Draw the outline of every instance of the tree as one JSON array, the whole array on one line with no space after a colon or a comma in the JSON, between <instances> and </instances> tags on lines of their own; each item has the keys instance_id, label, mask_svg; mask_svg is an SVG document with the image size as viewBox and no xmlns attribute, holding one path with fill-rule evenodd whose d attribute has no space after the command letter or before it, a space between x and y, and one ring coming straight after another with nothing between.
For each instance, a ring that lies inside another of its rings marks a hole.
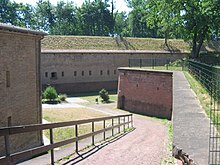
<instances>
[{"instance_id":1,"label":"tree","mask_svg":"<svg viewBox=\"0 0 220 165\"><path fill-rule=\"evenodd\" d=\"M128 4L129 7L133 9L132 10L129 14L128 17L128 25L130 33L130 36L135 37L158 37L157 32L157 28L149 28L147 25L147 18L146 20L148 8L147 7L147 2L149 1L143 0L127 0Z\"/></svg>"},{"instance_id":2,"label":"tree","mask_svg":"<svg viewBox=\"0 0 220 165\"><path fill-rule=\"evenodd\" d=\"M186 40L191 40L192 46L192 52L191 54L193 58L197 58L199 55L202 46L205 40L210 40L212 35L220 28L220 20L219 22L220 12L219 10L220 6L220 1L218 0L213 0L215 1L209 0L207 0L197 1L190 0L183 3L181 5L180 11L182 12L182 16L181 17L184 21L183 26L182 24L184 35L183 33L183 38Z\"/></svg>"},{"instance_id":3,"label":"tree","mask_svg":"<svg viewBox=\"0 0 220 165\"><path fill-rule=\"evenodd\" d=\"M187 41L191 41L192 49L191 54L193 58L197 58L203 44L205 40L209 40L213 34L217 32L220 27L219 18L220 14L219 10L220 4L220 0L201 0L197 1L193 0L159 0L155 1L153 0L149 0L147 5L147 9L148 15L147 20L149 21L150 25L154 24L159 27L160 27L164 34L165 38L165 44L168 37L173 35L177 37L177 36L182 38ZM156 21L152 20L156 17Z\"/></svg>"},{"instance_id":4,"label":"tree","mask_svg":"<svg viewBox=\"0 0 220 165\"><path fill-rule=\"evenodd\" d=\"M2 0L0 3L0 22L4 23L8 23L14 25L24 27L31 27L32 24L35 24L34 19L33 13L33 9L31 6L31 5L20 3L12 2L9 0Z\"/></svg>"},{"instance_id":5,"label":"tree","mask_svg":"<svg viewBox=\"0 0 220 165\"><path fill-rule=\"evenodd\" d=\"M87 0L86 0L78 11L79 25L82 29L81 33L84 35L91 35L104 36L108 36L111 32L113 28L113 24L114 25L111 13L108 8L109 6L106 0L104 2L101 0L96 0L91 2Z\"/></svg>"},{"instance_id":6,"label":"tree","mask_svg":"<svg viewBox=\"0 0 220 165\"><path fill-rule=\"evenodd\" d=\"M66 3L62 1L58 2L56 7L54 9L54 13L55 17L54 20L55 20L52 27L51 26L50 32L51 34L66 35L73 35L78 34L79 28L80 27L77 27L76 9L76 7L72 2L68 2Z\"/></svg>"},{"instance_id":7,"label":"tree","mask_svg":"<svg viewBox=\"0 0 220 165\"><path fill-rule=\"evenodd\" d=\"M116 16L114 16L115 20L114 29L114 33L119 34L117 35L127 36L128 34L126 26L127 28L127 16L125 12L120 12L122 13L117 13L113 14Z\"/></svg>"},{"instance_id":8,"label":"tree","mask_svg":"<svg viewBox=\"0 0 220 165\"><path fill-rule=\"evenodd\" d=\"M178 13L179 13L175 6L169 3L174 3L174 1L162 0L155 1L153 0L148 0L146 5L147 11L146 18L147 22L146 22L148 27L151 29L157 29L157 31L158 35L164 37L164 48L170 50L170 48L168 44L168 39L171 38L177 38L178 34L179 34L178 29L178 19Z\"/></svg>"},{"instance_id":9,"label":"tree","mask_svg":"<svg viewBox=\"0 0 220 165\"><path fill-rule=\"evenodd\" d=\"M55 16L54 11L55 13L55 7L51 4L49 0L45 1L47 0L39 0L37 3L36 7L35 8L35 15L34 15L37 20L37 21L36 25L37 29L45 31L49 31L50 33L50 31L53 27L55 22Z\"/></svg>"}]
</instances>

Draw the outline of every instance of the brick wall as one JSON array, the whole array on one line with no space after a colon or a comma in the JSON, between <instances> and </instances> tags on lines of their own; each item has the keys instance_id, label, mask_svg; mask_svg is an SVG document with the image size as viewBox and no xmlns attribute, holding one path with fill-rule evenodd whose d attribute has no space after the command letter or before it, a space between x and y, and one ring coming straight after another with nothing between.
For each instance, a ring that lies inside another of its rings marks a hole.
<instances>
[{"instance_id":1,"label":"brick wall","mask_svg":"<svg viewBox=\"0 0 220 165\"><path fill-rule=\"evenodd\" d=\"M41 119L42 117L41 113L40 86L40 70L39 66L40 58L40 42L42 35L34 34L27 30L22 29L21 32L13 27L9 27L10 29L8 31L7 27L1 25L0 28L0 99L1 97L0 106L0 127L14 126L41 123ZM11 153L32 147L42 145L42 137L41 132L36 132L32 133L18 135L14 135L10 137L10 149ZM0 156L4 155L4 144L3 137L0 137Z\"/></svg>"},{"instance_id":2,"label":"brick wall","mask_svg":"<svg viewBox=\"0 0 220 165\"><path fill-rule=\"evenodd\" d=\"M89 50L73 51L63 50L59 51L53 50L49 51L43 50L41 58L41 77L43 86L49 84L59 87L58 91L62 93L66 91L67 86L71 86L75 88L78 86L84 85L84 88L70 89L74 91L81 92L80 89L83 91L89 91L98 89L102 86L108 86L109 82L115 82L112 84L117 84L118 78L118 74L117 67L129 67L129 59L144 59L148 58L161 59L169 59L172 61L186 57L187 53L176 53L172 54L165 52L134 51L87 51ZM54 79L51 75L56 72L56 76ZM114 85L110 87L116 89L118 85ZM89 83L91 85L85 85ZM95 86L91 86L92 83Z\"/></svg>"},{"instance_id":3,"label":"brick wall","mask_svg":"<svg viewBox=\"0 0 220 165\"><path fill-rule=\"evenodd\" d=\"M118 96L118 108L124 109L133 112L143 114L148 116L152 116L162 118L166 118L170 120L172 116L172 83L173 79L172 76L172 72L158 71L147 70L139 69L119 68Z\"/></svg>"}]
</instances>

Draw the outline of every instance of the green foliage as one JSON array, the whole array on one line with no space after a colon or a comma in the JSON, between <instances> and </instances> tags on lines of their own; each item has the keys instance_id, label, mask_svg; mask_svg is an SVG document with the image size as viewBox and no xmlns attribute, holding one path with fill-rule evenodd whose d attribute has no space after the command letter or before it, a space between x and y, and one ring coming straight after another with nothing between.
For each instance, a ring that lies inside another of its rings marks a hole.
<instances>
[{"instance_id":1,"label":"green foliage","mask_svg":"<svg viewBox=\"0 0 220 165\"><path fill-rule=\"evenodd\" d=\"M218 39L220 34L219 32L220 26L220 11L219 13L220 4L219 0L199 0L201 1L189 0L185 1L179 0L126 0L128 6L133 10L129 13L114 11L114 1L104 0L85 0L82 6L78 7L72 2L59 1L54 7L48 0L39 0L36 6L32 6L28 4L19 3L9 0L2 0L0 3L0 22L35 29L46 31L50 34L63 35L78 35L101 36L107 36L116 34L126 37L142 37L165 38L165 49L172 50L169 46L168 39L173 38L181 38L189 42L192 50L192 57L198 57L201 47L205 40ZM112 9L110 10L111 3L113 3Z\"/></svg>"},{"instance_id":2,"label":"green foliage","mask_svg":"<svg viewBox=\"0 0 220 165\"><path fill-rule=\"evenodd\" d=\"M65 101L67 97L67 95L65 94L59 94L58 98L59 98L60 101Z\"/></svg>"},{"instance_id":3,"label":"green foliage","mask_svg":"<svg viewBox=\"0 0 220 165\"><path fill-rule=\"evenodd\" d=\"M41 91L41 95L42 99L45 99L45 96L43 91Z\"/></svg>"},{"instance_id":4,"label":"green foliage","mask_svg":"<svg viewBox=\"0 0 220 165\"><path fill-rule=\"evenodd\" d=\"M45 99L52 101L56 100L58 97L58 96L57 92L55 88L51 86L49 86L45 89L44 94Z\"/></svg>"},{"instance_id":5,"label":"green foliage","mask_svg":"<svg viewBox=\"0 0 220 165\"><path fill-rule=\"evenodd\" d=\"M191 0L186 1L178 0L173 0L169 1L165 0L159 0L155 1L153 0L149 0L147 6L147 10L148 16L146 17L148 26L153 27L151 28L159 27L164 34L164 38L170 38L174 33L176 37L180 37L186 41L190 41L191 47L192 57L197 58L199 54L201 47L206 39L208 40L217 35L220 27L220 14L219 10L220 6L219 0L215 1L209 0L203 0L199 1Z\"/></svg>"},{"instance_id":6,"label":"green foliage","mask_svg":"<svg viewBox=\"0 0 220 165\"><path fill-rule=\"evenodd\" d=\"M109 102L109 95L107 90L103 88L103 90L102 88L99 92L100 97L101 97L103 102Z\"/></svg>"},{"instance_id":7,"label":"green foliage","mask_svg":"<svg viewBox=\"0 0 220 165\"><path fill-rule=\"evenodd\" d=\"M179 59L173 62L171 62L170 61L169 66L180 67L184 65L185 65L186 61L186 58L182 59Z\"/></svg>"}]
</instances>

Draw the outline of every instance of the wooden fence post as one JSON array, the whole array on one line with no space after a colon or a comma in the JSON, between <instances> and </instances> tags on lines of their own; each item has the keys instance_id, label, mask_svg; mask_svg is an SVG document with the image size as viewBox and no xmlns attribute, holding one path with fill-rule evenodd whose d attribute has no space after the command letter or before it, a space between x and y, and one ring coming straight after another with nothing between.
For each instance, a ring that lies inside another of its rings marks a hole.
<instances>
[{"instance_id":1,"label":"wooden fence post","mask_svg":"<svg viewBox=\"0 0 220 165\"><path fill-rule=\"evenodd\" d=\"M114 126L114 118L112 118L112 126ZM112 136L114 136L114 128L112 128Z\"/></svg>"},{"instance_id":2,"label":"wooden fence post","mask_svg":"<svg viewBox=\"0 0 220 165\"><path fill-rule=\"evenodd\" d=\"M78 125L76 123L75 127L75 131L76 143L76 153L78 153Z\"/></svg>"},{"instance_id":3,"label":"wooden fence post","mask_svg":"<svg viewBox=\"0 0 220 165\"><path fill-rule=\"evenodd\" d=\"M51 149L51 165L54 165L54 149ZM53 144L53 131L51 127L50 132L50 144Z\"/></svg>"},{"instance_id":4,"label":"wooden fence post","mask_svg":"<svg viewBox=\"0 0 220 165\"><path fill-rule=\"evenodd\" d=\"M105 125L106 121L105 123L105 120L103 120L103 128L105 129L106 126ZM106 136L105 131L103 132L104 140L106 140Z\"/></svg>"},{"instance_id":5,"label":"wooden fence post","mask_svg":"<svg viewBox=\"0 0 220 165\"><path fill-rule=\"evenodd\" d=\"M95 144L94 137L93 135L92 137L92 145L94 145ZM92 131L94 134L94 122L92 122Z\"/></svg>"}]
</instances>

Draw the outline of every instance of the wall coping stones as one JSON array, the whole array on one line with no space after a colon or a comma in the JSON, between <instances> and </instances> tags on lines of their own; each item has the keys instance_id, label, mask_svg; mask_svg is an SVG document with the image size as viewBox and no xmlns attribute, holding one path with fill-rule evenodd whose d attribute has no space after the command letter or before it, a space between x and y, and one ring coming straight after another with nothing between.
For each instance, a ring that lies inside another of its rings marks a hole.
<instances>
[{"instance_id":1,"label":"wall coping stones","mask_svg":"<svg viewBox=\"0 0 220 165\"><path fill-rule=\"evenodd\" d=\"M142 72L157 73L162 73L166 74L173 75L173 72L172 71L158 70L149 69L139 68L135 68L123 67L119 67L118 70L120 71L124 71L122 70L126 71L130 71L135 72L133 71Z\"/></svg>"},{"instance_id":2,"label":"wall coping stones","mask_svg":"<svg viewBox=\"0 0 220 165\"><path fill-rule=\"evenodd\" d=\"M163 51L147 50L97 50L81 49L82 50L78 49L44 49L40 52L44 53L48 53L48 54L52 53L54 54L58 53L57 54L61 53L63 54L68 53L66 54L71 53L85 53L89 54L94 53L98 54L101 53L99 54L108 53L112 53L110 54L114 53L127 54L137 54L135 53L144 54L151 54L149 53L156 54L169 54L173 53L178 54L185 54L189 52L177 52Z\"/></svg>"},{"instance_id":3,"label":"wall coping stones","mask_svg":"<svg viewBox=\"0 0 220 165\"><path fill-rule=\"evenodd\" d=\"M2 23L0 23L0 30L12 32L18 32L28 34L40 35L42 36L47 35L47 33L39 31L37 31L29 29L19 27L15 26Z\"/></svg>"}]
</instances>

